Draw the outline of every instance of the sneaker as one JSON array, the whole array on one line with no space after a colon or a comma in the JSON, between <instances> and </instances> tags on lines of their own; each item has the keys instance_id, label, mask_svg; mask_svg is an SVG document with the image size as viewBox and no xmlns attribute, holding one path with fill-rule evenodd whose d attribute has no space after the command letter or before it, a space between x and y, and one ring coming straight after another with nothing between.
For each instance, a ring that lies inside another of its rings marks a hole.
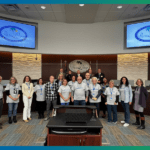
<instances>
[{"instance_id":1,"label":"sneaker","mask_svg":"<svg viewBox=\"0 0 150 150\"><path fill-rule=\"evenodd\" d=\"M43 120L46 121L50 119L51 118L47 117Z\"/></svg>"},{"instance_id":2,"label":"sneaker","mask_svg":"<svg viewBox=\"0 0 150 150\"><path fill-rule=\"evenodd\" d=\"M127 127L130 125L127 123L126 123L122 126Z\"/></svg>"},{"instance_id":3,"label":"sneaker","mask_svg":"<svg viewBox=\"0 0 150 150\"><path fill-rule=\"evenodd\" d=\"M117 124L117 120L116 122L112 122L115 124Z\"/></svg>"},{"instance_id":4,"label":"sneaker","mask_svg":"<svg viewBox=\"0 0 150 150\"><path fill-rule=\"evenodd\" d=\"M56 116L56 110L54 110L53 115L54 116Z\"/></svg>"},{"instance_id":5,"label":"sneaker","mask_svg":"<svg viewBox=\"0 0 150 150\"><path fill-rule=\"evenodd\" d=\"M121 121L122 124L126 123L124 122L126 121Z\"/></svg>"}]
</instances>

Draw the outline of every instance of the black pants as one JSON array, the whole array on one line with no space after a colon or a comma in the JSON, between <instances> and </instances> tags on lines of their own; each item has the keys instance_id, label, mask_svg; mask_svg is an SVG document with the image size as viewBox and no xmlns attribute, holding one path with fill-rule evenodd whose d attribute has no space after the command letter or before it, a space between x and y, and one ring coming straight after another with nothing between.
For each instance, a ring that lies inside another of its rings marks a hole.
<instances>
[{"instance_id":1,"label":"black pants","mask_svg":"<svg viewBox=\"0 0 150 150\"><path fill-rule=\"evenodd\" d=\"M45 102L43 101L37 101L37 110L39 115L43 115L44 114Z\"/></svg>"},{"instance_id":2,"label":"black pants","mask_svg":"<svg viewBox=\"0 0 150 150\"><path fill-rule=\"evenodd\" d=\"M101 105L101 111L102 109L104 116L106 114L107 106L105 104L105 97L104 99L102 95L101 98L101 102L100 107Z\"/></svg>"},{"instance_id":3,"label":"black pants","mask_svg":"<svg viewBox=\"0 0 150 150\"><path fill-rule=\"evenodd\" d=\"M143 112L141 112L135 111L135 115L140 115L141 117L145 117L144 116Z\"/></svg>"},{"instance_id":4,"label":"black pants","mask_svg":"<svg viewBox=\"0 0 150 150\"><path fill-rule=\"evenodd\" d=\"M1 118L3 106L3 101L4 100L0 99L0 118Z\"/></svg>"}]
</instances>

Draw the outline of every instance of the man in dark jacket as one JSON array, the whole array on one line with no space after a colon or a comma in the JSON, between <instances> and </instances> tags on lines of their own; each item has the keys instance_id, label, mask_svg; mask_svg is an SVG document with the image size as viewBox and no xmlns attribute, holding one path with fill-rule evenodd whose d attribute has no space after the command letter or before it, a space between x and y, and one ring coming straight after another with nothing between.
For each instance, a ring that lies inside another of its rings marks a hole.
<instances>
[{"instance_id":1,"label":"man in dark jacket","mask_svg":"<svg viewBox=\"0 0 150 150\"><path fill-rule=\"evenodd\" d=\"M102 72L101 74L101 69L98 69L98 73L95 74L95 78L96 76L98 80L98 84L103 84L103 79L105 76Z\"/></svg>"}]
</instances>

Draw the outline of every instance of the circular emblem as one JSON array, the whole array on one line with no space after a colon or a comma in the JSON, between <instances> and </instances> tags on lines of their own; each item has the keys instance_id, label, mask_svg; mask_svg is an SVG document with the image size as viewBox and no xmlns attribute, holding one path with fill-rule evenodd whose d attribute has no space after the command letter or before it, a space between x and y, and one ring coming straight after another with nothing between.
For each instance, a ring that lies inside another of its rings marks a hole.
<instances>
[{"instance_id":1,"label":"circular emblem","mask_svg":"<svg viewBox=\"0 0 150 150\"><path fill-rule=\"evenodd\" d=\"M71 62L70 61L69 68L70 70L76 73L78 69L79 70L80 70L81 73L86 72L90 67L89 63L83 60L75 60Z\"/></svg>"},{"instance_id":2,"label":"circular emblem","mask_svg":"<svg viewBox=\"0 0 150 150\"><path fill-rule=\"evenodd\" d=\"M8 41L15 42L21 42L25 40L26 40L27 36L27 33L22 29L18 27L14 26L5 26L1 28L0 29L0 36L4 39Z\"/></svg>"},{"instance_id":3,"label":"circular emblem","mask_svg":"<svg viewBox=\"0 0 150 150\"><path fill-rule=\"evenodd\" d=\"M145 42L150 42L150 26L147 26L143 27L138 30L137 31L135 34L135 38L140 41Z\"/></svg>"}]
</instances>

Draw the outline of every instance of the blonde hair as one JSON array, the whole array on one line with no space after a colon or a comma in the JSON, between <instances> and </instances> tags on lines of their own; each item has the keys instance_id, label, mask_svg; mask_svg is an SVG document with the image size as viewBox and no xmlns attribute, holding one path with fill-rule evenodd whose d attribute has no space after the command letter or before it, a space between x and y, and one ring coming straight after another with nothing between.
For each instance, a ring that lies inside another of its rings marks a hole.
<instances>
[{"instance_id":1,"label":"blonde hair","mask_svg":"<svg viewBox=\"0 0 150 150\"><path fill-rule=\"evenodd\" d=\"M58 81L60 79L60 75L62 75L63 76L62 81L64 79L64 75L62 73L58 75Z\"/></svg>"},{"instance_id":2,"label":"blonde hair","mask_svg":"<svg viewBox=\"0 0 150 150\"><path fill-rule=\"evenodd\" d=\"M109 83L112 82L114 85L114 80L110 80Z\"/></svg>"},{"instance_id":3,"label":"blonde hair","mask_svg":"<svg viewBox=\"0 0 150 150\"><path fill-rule=\"evenodd\" d=\"M95 79L97 80L98 83L98 81L97 77L92 77L92 82L94 78Z\"/></svg>"},{"instance_id":4,"label":"blonde hair","mask_svg":"<svg viewBox=\"0 0 150 150\"><path fill-rule=\"evenodd\" d=\"M17 79L13 76L12 76L9 81L10 85L11 83L11 79L14 78L15 79L15 83L18 83Z\"/></svg>"}]
</instances>

